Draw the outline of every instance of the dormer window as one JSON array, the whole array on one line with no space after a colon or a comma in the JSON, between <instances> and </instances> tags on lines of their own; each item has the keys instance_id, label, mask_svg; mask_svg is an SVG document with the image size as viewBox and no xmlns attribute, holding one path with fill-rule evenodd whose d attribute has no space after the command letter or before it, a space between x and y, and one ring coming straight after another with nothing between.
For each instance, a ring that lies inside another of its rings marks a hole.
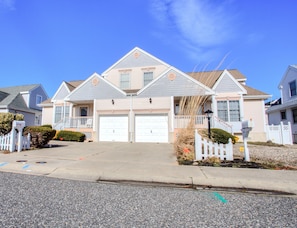
<instances>
[{"instance_id":1,"label":"dormer window","mask_svg":"<svg viewBox=\"0 0 297 228\"><path fill-rule=\"evenodd\" d=\"M144 82L144 86L145 86L150 83L153 79L153 72L144 72L143 76Z\"/></svg>"},{"instance_id":2,"label":"dormer window","mask_svg":"<svg viewBox=\"0 0 297 228\"><path fill-rule=\"evenodd\" d=\"M289 83L290 92L290 95L291 97L297 95L296 86L296 80L295 80Z\"/></svg>"},{"instance_id":3,"label":"dormer window","mask_svg":"<svg viewBox=\"0 0 297 228\"><path fill-rule=\"evenodd\" d=\"M36 98L36 105L40 104L42 101L42 96L41 95L37 95Z\"/></svg>"}]
</instances>

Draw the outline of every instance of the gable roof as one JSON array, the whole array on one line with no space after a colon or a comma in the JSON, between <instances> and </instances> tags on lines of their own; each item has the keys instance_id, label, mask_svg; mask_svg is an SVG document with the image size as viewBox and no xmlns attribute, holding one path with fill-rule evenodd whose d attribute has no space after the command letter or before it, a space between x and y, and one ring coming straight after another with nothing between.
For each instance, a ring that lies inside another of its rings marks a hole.
<instances>
[{"instance_id":1,"label":"gable roof","mask_svg":"<svg viewBox=\"0 0 297 228\"><path fill-rule=\"evenodd\" d=\"M138 47L135 47L129 52L120 59L106 70L101 74L104 77L108 77L108 72L113 69L135 67L135 63L136 59L137 61L138 66L146 66L151 65L149 66L160 65L164 65L168 67L170 66L170 65L152 55Z\"/></svg>"},{"instance_id":2,"label":"gable roof","mask_svg":"<svg viewBox=\"0 0 297 228\"><path fill-rule=\"evenodd\" d=\"M0 108L13 109L14 109L20 110L28 112L32 111L32 110L28 108L21 94L29 92L34 89L42 85L38 84L30 84L32 85L28 85L16 86L0 88Z\"/></svg>"},{"instance_id":3,"label":"gable roof","mask_svg":"<svg viewBox=\"0 0 297 228\"><path fill-rule=\"evenodd\" d=\"M249 98L247 97L253 98L251 97L258 98L262 98L266 99L272 96L268 94L253 88L246 85L245 84L246 78L240 71L236 69L230 69L232 70L227 69L229 70L220 70L208 71L196 72L186 73L198 81L202 83L211 88L215 88L214 87L221 76L224 72L225 71L226 71L232 75L234 79L240 82L240 86L246 90L246 94L244 94L244 97Z\"/></svg>"},{"instance_id":4,"label":"gable roof","mask_svg":"<svg viewBox=\"0 0 297 228\"><path fill-rule=\"evenodd\" d=\"M68 81L70 82L63 81L54 95L51 100L52 102L56 100L62 100L67 96L80 85L85 81L83 80L76 80L74 81Z\"/></svg>"},{"instance_id":5,"label":"gable roof","mask_svg":"<svg viewBox=\"0 0 297 228\"><path fill-rule=\"evenodd\" d=\"M65 82L69 90L72 91L76 88L85 81L83 80L77 80L73 81Z\"/></svg>"},{"instance_id":6,"label":"gable roof","mask_svg":"<svg viewBox=\"0 0 297 228\"><path fill-rule=\"evenodd\" d=\"M279 89L283 84L286 79L287 76L289 72L290 71L292 70L296 72L297 75L297 64L292 64L294 65L289 65L286 70L278 86Z\"/></svg>"},{"instance_id":7,"label":"gable roof","mask_svg":"<svg viewBox=\"0 0 297 228\"><path fill-rule=\"evenodd\" d=\"M213 87L224 71L225 70L216 70L212 71L208 71L194 72L186 73L198 81L202 83L210 88L214 88ZM246 81L246 77L239 71L235 69L230 69L232 70L226 70L238 81Z\"/></svg>"},{"instance_id":8,"label":"gable roof","mask_svg":"<svg viewBox=\"0 0 297 228\"><path fill-rule=\"evenodd\" d=\"M94 73L74 90L65 98L65 100L73 102L79 102L92 101L95 99L123 98L126 97L126 93L96 73Z\"/></svg>"},{"instance_id":9,"label":"gable roof","mask_svg":"<svg viewBox=\"0 0 297 228\"><path fill-rule=\"evenodd\" d=\"M210 95L214 93L211 89L200 82L194 79L188 75L173 67L171 67L163 73L152 81L147 85L137 92L137 96L141 97L172 96L193 96L206 95Z\"/></svg>"}]
</instances>

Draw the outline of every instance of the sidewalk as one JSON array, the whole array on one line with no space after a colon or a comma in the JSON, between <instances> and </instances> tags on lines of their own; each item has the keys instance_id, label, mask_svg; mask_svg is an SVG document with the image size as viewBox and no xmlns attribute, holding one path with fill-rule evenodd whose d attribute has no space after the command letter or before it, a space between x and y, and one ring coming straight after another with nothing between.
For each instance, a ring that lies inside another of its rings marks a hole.
<instances>
[{"instance_id":1,"label":"sidewalk","mask_svg":"<svg viewBox=\"0 0 297 228\"><path fill-rule=\"evenodd\" d=\"M16 152L8 154L0 153L0 171L38 175L45 175L50 177L88 181L121 181L142 182L164 184L184 185L202 188L234 188L243 190L276 191L297 194L297 172L285 170L272 170L237 168L231 168L187 166L182 166L177 164L173 151L173 147L171 144L121 143L84 143L52 141L51 144L54 147L37 150L24 151L19 153Z\"/></svg>"}]
</instances>

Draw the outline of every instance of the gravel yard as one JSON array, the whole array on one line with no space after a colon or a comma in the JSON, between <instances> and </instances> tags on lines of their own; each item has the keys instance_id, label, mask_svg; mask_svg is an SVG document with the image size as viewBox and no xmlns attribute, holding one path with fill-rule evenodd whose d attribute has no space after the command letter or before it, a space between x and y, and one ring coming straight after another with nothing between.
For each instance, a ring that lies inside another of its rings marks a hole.
<instances>
[{"instance_id":1,"label":"gravel yard","mask_svg":"<svg viewBox=\"0 0 297 228\"><path fill-rule=\"evenodd\" d=\"M297 145L292 145L278 146L280 147L274 146L264 146L260 145L248 144L249 154L250 152L250 157L252 161L256 161L262 163L267 163L265 162L274 163L281 163L282 165L296 167L297 169ZM243 157L244 153L240 151L240 147L243 147L243 143L236 143L233 148L234 153L234 157Z\"/></svg>"}]
</instances>

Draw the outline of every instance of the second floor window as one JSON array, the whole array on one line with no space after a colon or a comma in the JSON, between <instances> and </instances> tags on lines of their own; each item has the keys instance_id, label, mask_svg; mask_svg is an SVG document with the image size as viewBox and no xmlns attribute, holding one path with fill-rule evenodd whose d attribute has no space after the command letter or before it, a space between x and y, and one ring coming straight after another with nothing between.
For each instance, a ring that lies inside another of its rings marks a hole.
<instances>
[{"instance_id":1,"label":"second floor window","mask_svg":"<svg viewBox=\"0 0 297 228\"><path fill-rule=\"evenodd\" d=\"M37 95L36 98L36 105L40 104L42 101L42 96L41 95Z\"/></svg>"},{"instance_id":2,"label":"second floor window","mask_svg":"<svg viewBox=\"0 0 297 228\"><path fill-rule=\"evenodd\" d=\"M297 95L296 86L296 80L295 80L289 83L290 92L290 95L291 97Z\"/></svg>"},{"instance_id":3,"label":"second floor window","mask_svg":"<svg viewBox=\"0 0 297 228\"><path fill-rule=\"evenodd\" d=\"M150 83L153 79L153 72L144 72L144 86L145 86Z\"/></svg>"},{"instance_id":4,"label":"second floor window","mask_svg":"<svg viewBox=\"0 0 297 228\"><path fill-rule=\"evenodd\" d=\"M130 77L129 73L121 73L120 78L120 88L123 89L129 89L130 87Z\"/></svg>"}]
</instances>

